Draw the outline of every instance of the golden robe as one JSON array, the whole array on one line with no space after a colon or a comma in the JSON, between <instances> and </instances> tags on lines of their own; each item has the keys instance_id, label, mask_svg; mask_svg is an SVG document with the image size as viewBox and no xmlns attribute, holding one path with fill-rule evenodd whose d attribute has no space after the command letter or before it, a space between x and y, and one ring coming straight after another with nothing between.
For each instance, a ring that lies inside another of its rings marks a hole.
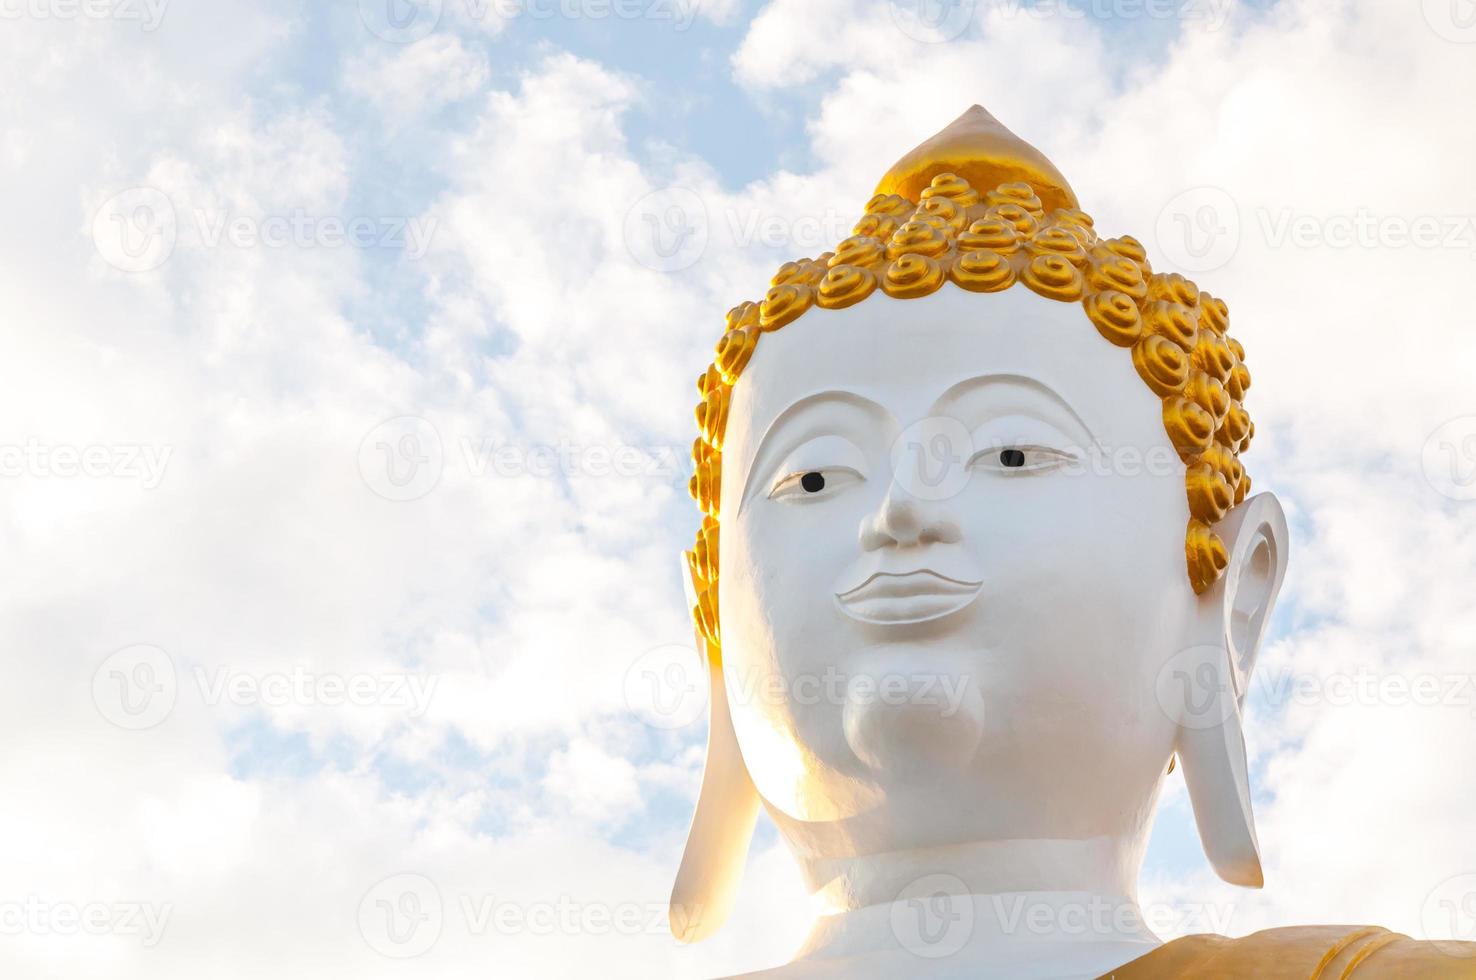
<instances>
[{"instance_id":1,"label":"golden robe","mask_svg":"<svg viewBox=\"0 0 1476 980\"><path fill-rule=\"evenodd\" d=\"M1379 927L1314 926L1268 929L1236 940L1216 935L1193 935L1179 938L1103 976L1100 980L1161 980L1175 977L1196 980L1241 980L1319 980L1399 978L1442 980L1476 980L1476 942L1418 941Z\"/></svg>"}]
</instances>

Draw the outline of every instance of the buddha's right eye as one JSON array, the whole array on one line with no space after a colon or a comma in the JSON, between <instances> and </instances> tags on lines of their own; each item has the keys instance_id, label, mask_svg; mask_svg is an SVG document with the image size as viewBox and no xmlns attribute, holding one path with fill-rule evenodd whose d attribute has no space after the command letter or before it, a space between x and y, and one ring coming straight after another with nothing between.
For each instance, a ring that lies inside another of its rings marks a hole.
<instances>
[{"instance_id":1,"label":"buddha's right eye","mask_svg":"<svg viewBox=\"0 0 1476 980\"><path fill-rule=\"evenodd\" d=\"M769 493L770 499L782 499L798 501L828 497L848 485L861 479L861 475L856 470L842 466L828 466L807 469L789 473L777 481Z\"/></svg>"}]
</instances>

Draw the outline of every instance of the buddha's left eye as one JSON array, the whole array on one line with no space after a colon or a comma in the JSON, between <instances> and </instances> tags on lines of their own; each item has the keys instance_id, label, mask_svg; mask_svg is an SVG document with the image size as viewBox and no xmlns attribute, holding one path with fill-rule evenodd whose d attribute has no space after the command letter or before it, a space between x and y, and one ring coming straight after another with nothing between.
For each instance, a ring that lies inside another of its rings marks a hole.
<instances>
[{"instance_id":1,"label":"buddha's left eye","mask_svg":"<svg viewBox=\"0 0 1476 980\"><path fill-rule=\"evenodd\" d=\"M843 487L861 479L859 472L847 467L835 466L814 468L790 473L776 482L769 494L770 499L803 500L829 496Z\"/></svg>"},{"instance_id":2,"label":"buddha's left eye","mask_svg":"<svg viewBox=\"0 0 1476 980\"><path fill-rule=\"evenodd\" d=\"M971 467L1007 473L1040 472L1070 463L1075 457L1070 453L1047 447L1031 445L993 446L977 453L968 461Z\"/></svg>"}]
</instances>

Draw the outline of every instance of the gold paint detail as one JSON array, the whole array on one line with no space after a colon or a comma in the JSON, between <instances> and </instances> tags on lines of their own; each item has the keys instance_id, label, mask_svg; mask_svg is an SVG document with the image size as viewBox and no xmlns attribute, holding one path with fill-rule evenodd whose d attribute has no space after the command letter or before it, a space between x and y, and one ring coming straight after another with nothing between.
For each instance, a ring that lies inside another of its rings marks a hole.
<instances>
[{"instance_id":1,"label":"gold paint detail","mask_svg":"<svg viewBox=\"0 0 1476 980\"><path fill-rule=\"evenodd\" d=\"M904 254L891 263L886 270L882 286L888 296L900 299L917 298L936 292L946 280L944 269L936 259L922 254Z\"/></svg>"},{"instance_id":2,"label":"gold paint detail","mask_svg":"<svg viewBox=\"0 0 1476 980\"><path fill-rule=\"evenodd\" d=\"M1115 345L1121 347L1131 347L1141 338L1143 330L1140 311L1130 295L1111 289L1089 294L1083 304L1089 318L1102 336Z\"/></svg>"},{"instance_id":3,"label":"gold paint detail","mask_svg":"<svg viewBox=\"0 0 1476 980\"><path fill-rule=\"evenodd\" d=\"M1004 290L1015 283L1015 273L1009 260L997 252L986 250L964 252L948 269L948 278L963 289L976 292L992 292Z\"/></svg>"},{"instance_id":4,"label":"gold paint detail","mask_svg":"<svg viewBox=\"0 0 1476 980\"><path fill-rule=\"evenodd\" d=\"M834 265L819 285L817 303L823 309L842 309L860 302L872 294L878 286L877 278L869 268L853 265Z\"/></svg>"},{"instance_id":5,"label":"gold paint detail","mask_svg":"<svg viewBox=\"0 0 1476 980\"><path fill-rule=\"evenodd\" d=\"M1064 177L1045 155L1012 133L982 107L975 104L947 127L898 160L880 181L876 194L899 195L910 201L920 201L925 190L934 185L938 176L949 175L974 189L993 188L995 194L1004 186L1023 185L1032 196L1038 195L1046 210L1077 207L1077 198ZM952 181L946 181L944 187L958 186Z\"/></svg>"}]
</instances>

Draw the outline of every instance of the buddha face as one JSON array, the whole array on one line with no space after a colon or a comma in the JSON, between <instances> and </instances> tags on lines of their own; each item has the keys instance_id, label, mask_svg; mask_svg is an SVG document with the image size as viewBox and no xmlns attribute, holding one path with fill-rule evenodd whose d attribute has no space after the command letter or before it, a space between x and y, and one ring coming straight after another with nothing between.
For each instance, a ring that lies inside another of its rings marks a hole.
<instances>
[{"instance_id":1,"label":"buddha face","mask_svg":"<svg viewBox=\"0 0 1476 980\"><path fill-rule=\"evenodd\" d=\"M735 731L752 779L781 830L801 854L862 853L1018 837L1075 839L1143 836L1176 729L1155 698L1156 677L1166 660L1189 642L1197 599L1184 577L1185 469L1165 432L1160 398L1147 389L1124 352L1102 339L1077 304L1049 300L1022 288L985 295L947 288L924 298L901 301L879 296L844 310L811 310L799 323L765 336L733 390L726 429L721 494L720 596L723 668Z\"/></svg>"}]
</instances>

